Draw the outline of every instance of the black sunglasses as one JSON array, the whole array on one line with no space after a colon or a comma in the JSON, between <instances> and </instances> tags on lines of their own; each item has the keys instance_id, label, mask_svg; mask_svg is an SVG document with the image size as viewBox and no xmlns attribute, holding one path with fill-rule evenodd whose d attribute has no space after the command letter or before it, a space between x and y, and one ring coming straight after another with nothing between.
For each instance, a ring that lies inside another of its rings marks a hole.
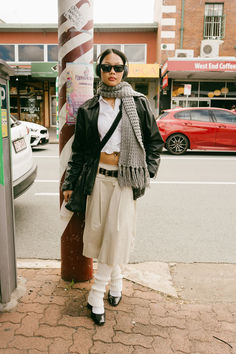
<instances>
[{"instance_id":1,"label":"black sunglasses","mask_svg":"<svg viewBox=\"0 0 236 354\"><path fill-rule=\"evenodd\" d=\"M101 68L103 72L111 72L112 68L113 68L115 72L123 72L124 70L124 65L115 65L105 64L101 64Z\"/></svg>"}]
</instances>

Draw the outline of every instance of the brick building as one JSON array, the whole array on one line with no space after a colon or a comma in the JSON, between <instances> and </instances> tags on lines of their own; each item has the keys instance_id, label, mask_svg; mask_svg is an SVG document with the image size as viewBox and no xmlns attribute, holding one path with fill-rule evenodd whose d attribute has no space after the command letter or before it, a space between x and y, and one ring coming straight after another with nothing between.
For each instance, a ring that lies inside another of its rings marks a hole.
<instances>
[{"instance_id":1,"label":"brick building","mask_svg":"<svg viewBox=\"0 0 236 354\"><path fill-rule=\"evenodd\" d=\"M58 36L56 24L50 25L41 24L33 25L12 24L0 23L0 58L3 59L15 69L15 76L11 77L10 84L10 99L11 113L20 119L31 121L42 124L48 127L56 126L56 87L58 48ZM114 24L116 25L95 24L94 29L94 61L98 54L108 47L114 47L124 51L128 58L129 62L129 73L128 80L135 89L145 94L149 99L156 116L158 113L158 98L159 66L157 62L157 23L149 24ZM95 77L95 87L99 79Z\"/></svg>"},{"instance_id":2,"label":"brick building","mask_svg":"<svg viewBox=\"0 0 236 354\"><path fill-rule=\"evenodd\" d=\"M178 106L184 107L189 106L193 107L198 106L210 106L230 108L236 103L236 45L235 41L236 29L234 25L236 13L236 1L228 0L221 1L219 0L208 1L202 0L157 0L155 4L155 19L158 23L159 30L158 37L158 61L162 67L162 79L160 95L160 109L171 108Z\"/></svg>"}]
</instances>

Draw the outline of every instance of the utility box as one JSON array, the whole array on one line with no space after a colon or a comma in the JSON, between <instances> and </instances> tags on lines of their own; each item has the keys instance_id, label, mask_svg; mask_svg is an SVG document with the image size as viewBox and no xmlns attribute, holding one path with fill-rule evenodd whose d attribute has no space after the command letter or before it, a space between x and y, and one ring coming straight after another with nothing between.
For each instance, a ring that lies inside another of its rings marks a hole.
<instances>
[{"instance_id":1,"label":"utility box","mask_svg":"<svg viewBox=\"0 0 236 354\"><path fill-rule=\"evenodd\" d=\"M6 303L10 301L12 292L17 286L16 260L15 249L15 229L14 218L13 195L12 181L11 160L11 135L10 128L9 83L9 77L14 74L14 71L7 63L0 59L0 303Z\"/></svg>"}]
</instances>

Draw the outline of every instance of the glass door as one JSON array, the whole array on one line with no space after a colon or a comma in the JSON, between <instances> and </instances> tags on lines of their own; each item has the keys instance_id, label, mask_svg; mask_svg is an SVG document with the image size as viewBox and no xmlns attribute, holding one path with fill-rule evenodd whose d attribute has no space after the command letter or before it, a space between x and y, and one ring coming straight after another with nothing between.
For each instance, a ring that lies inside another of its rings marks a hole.
<instances>
[{"instance_id":1,"label":"glass door","mask_svg":"<svg viewBox=\"0 0 236 354\"><path fill-rule=\"evenodd\" d=\"M171 109L178 107L184 108L187 107L210 107L211 105L211 101L210 99L192 98L182 97L176 98L177 97L173 98L172 99Z\"/></svg>"},{"instance_id":2,"label":"glass door","mask_svg":"<svg viewBox=\"0 0 236 354\"><path fill-rule=\"evenodd\" d=\"M52 127L56 127L57 114L56 103L56 95L55 97L54 95L50 97L50 126Z\"/></svg>"}]
</instances>

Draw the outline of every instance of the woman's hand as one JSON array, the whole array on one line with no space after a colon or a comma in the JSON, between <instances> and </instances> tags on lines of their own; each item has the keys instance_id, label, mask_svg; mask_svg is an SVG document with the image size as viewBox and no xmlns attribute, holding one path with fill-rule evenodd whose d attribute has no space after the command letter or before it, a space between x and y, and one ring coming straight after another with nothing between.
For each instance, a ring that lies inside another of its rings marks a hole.
<instances>
[{"instance_id":1,"label":"woman's hand","mask_svg":"<svg viewBox=\"0 0 236 354\"><path fill-rule=\"evenodd\" d=\"M63 194L65 202L68 202L71 196L73 191L71 190L67 190L63 191Z\"/></svg>"}]
</instances>

